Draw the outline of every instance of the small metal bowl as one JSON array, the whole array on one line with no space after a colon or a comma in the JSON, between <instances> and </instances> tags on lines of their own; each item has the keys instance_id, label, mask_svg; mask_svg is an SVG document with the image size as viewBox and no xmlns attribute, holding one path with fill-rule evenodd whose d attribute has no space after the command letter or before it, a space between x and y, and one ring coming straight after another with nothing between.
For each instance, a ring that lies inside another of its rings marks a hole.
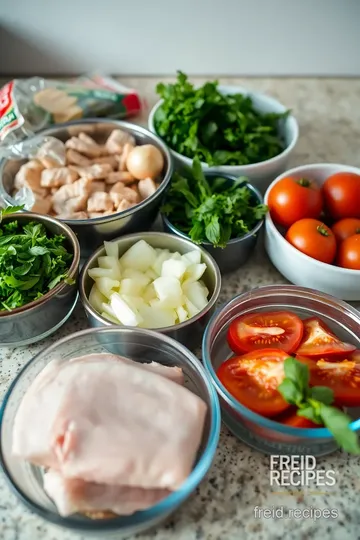
<instances>
[{"instance_id":1,"label":"small metal bowl","mask_svg":"<svg viewBox=\"0 0 360 540\"><path fill-rule=\"evenodd\" d=\"M171 154L161 139L142 127L130 123L115 120L93 119L75 121L54 126L42 131L41 134L45 136L52 136L64 141L84 131L95 139L98 143L103 144L111 131L118 128L129 133L134 136L138 144L153 144L162 152L164 159L164 168L160 185L154 194L137 205L127 210L104 217L81 220L61 220L72 228L78 237L81 249L81 257L88 257L105 240L110 240L123 234L127 234L149 229L155 220L161 205L163 195L172 175L173 167ZM6 204L12 206L18 204L11 195L14 182L14 178L20 167L26 160L5 160L0 161L0 196Z\"/></svg>"},{"instance_id":2,"label":"small metal bowl","mask_svg":"<svg viewBox=\"0 0 360 540\"><path fill-rule=\"evenodd\" d=\"M232 239L228 242L225 248L213 247L212 243L206 242L200 244L210 253L217 263L222 274L225 274L236 270L247 262L255 248L260 231L265 221L262 218L251 231L241 237ZM189 239L189 236L174 226L166 215L162 214L161 215L165 232L176 235L185 239ZM237 180L237 177L219 172L213 171L204 173L207 179L216 178L224 178L231 182ZM246 185L252 193L254 202L261 205L263 202L263 198L259 190L249 183L244 181L243 185Z\"/></svg>"},{"instance_id":3,"label":"small metal bowl","mask_svg":"<svg viewBox=\"0 0 360 540\"><path fill-rule=\"evenodd\" d=\"M73 253L73 260L68 273L69 278L75 280L74 284L68 284L63 281L39 299L9 312L0 310L0 346L22 346L37 342L49 336L61 327L67 320L75 307L78 298L77 281L80 258L80 247L75 234L67 225L51 217L27 212L22 212L3 216L2 223L16 220L20 223L26 223L33 221L43 224L52 234L63 234L66 238L66 246L70 253Z\"/></svg>"},{"instance_id":4,"label":"small metal bowl","mask_svg":"<svg viewBox=\"0 0 360 540\"><path fill-rule=\"evenodd\" d=\"M142 532L157 525L165 520L187 500L204 478L212 464L218 443L220 430L220 409L217 395L202 366L193 354L173 339L153 331L113 326L109 328L88 329L65 337L45 349L26 364L10 386L0 408L0 466L10 487L20 501L30 510L45 520L70 531L89 537L119 539ZM200 447L191 473L182 485L159 503L148 509L126 516L120 516L110 519L91 519L81 514L64 517L60 516L54 504L44 492L41 469L13 456L12 451L12 434L15 416L22 398L37 375L53 360L63 364L75 357L82 355L112 351L120 355L125 346L131 360L141 363L155 361L164 365L180 367L183 371L185 379L185 385L189 390L203 399L207 406L207 412Z\"/></svg>"},{"instance_id":5,"label":"small metal bowl","mask_svg":"<svg viewBox=\"0 0 360 540\"><path fill-rule=\"evenodd\" d=\"M226 335L230 324L237 317L244 314L272 311L291 311L303 319L311 317L319 317L344 341L352 343L360 349L360 314L356 309L332 296L307 288L303 288L291 285L271 285L257 288L234 298L217 311L210 321L204 334L202 351L204 366L218 393L222 412L222 420L234 435L251 447L266 454L299 455L321 456L335 451L338 447L328 428L300 428L288 426L257 414L241 404L230 394L217 377L217 370L223 362L234 355L227 343ZM360 432L360 408L350 408L346 411L352 419L350 426L353 432Z\"/></svg>"},{"instance_id":6,"label":"small metal bowl","mask_svg":"<svg viewBox=\"0 0 360 540\"><path fill-rule=\"evenodd\" d=\"M159 232L144 233L128 235L114 240L119 245L119 256L123 254L133 245L140 240L144 240L155 248L167 249L182 254L195 250L199 250L201 254L201 262L205 263L207 268L202 278L209 291L209 301L205 308L195 316L184 322L173 326L155 329L156 331L173 338L191 349L198 347L201 342L202 335L211 316L214 312L221 287L221 274L215 261L205 250L186 239ZM105 252L104 247L100 247L85 263L80 273L79 286L80 297L91 327L109 327L114 326L111 322L100 315L90 304L88 298L92 286L95 282L88 276L88 270L95 267L99 256L103 256Z\"/></svg>"}]
</instances>

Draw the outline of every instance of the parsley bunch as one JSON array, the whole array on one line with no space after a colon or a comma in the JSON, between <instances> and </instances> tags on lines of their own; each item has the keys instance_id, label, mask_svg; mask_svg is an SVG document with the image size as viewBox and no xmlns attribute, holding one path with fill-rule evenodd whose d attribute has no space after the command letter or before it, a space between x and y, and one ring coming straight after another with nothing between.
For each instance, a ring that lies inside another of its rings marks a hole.
<instances>
[{"instance_id":1,"label":"parsley bunch","mask_svg":"<svg viewBox=\"0 0 360 540\"><path fill-rule=\"evenodd\" d=\"M157 111L154 120L156 131L173 150L189 158L197 157L211 166L226 165L245 165L264 161L274 157L284 151L285 145L280 134L280 122L289 115L289 111L280 114L274 113L262 114L255 109L251 98L242 94L223 95L219 90L217 81L209 82L198 88L194 88L184 73L178 72L177 79L174 84L158 84L156 90L159 96L163 99L163 103Z\"/></svg>"},{"instance_id":2,"label":"parsley bunch","mask_svg":"<svg viewBox=\"0 0 360 540\"><path fill-rule=\"evenodd\" d=\"M0 225L0 310L11 310L29 303L41 297L54 287L61 281L66 279L73 257L67 250L65 246L65 237L61 235L53 235L48 232L42 223L30 222L22 224L15 219ZM1 216L22 209L22 207L11 207L1 212Z\"/></svg>"},{"instance_id":3,"label":"parsley bunch","mask_svg":"<svg viewBox=\"0 0 360 540\"><path fill-rule=\"evenodd\" d=\"M199 159L195 158L193 162L192 170L188 170L182 175L175 173L172 180L162 211L169 219L173 225L183 232L187 234L194 243L210 242L214 247L225 247L230 239L240 237L252 230L258 221L262 219L267 211L267 207L255 200L252 193L246 185L246 178L240 178L233 182L221 177L212 179L208 182L204 175Z\"/></svg>"}]
</instances>

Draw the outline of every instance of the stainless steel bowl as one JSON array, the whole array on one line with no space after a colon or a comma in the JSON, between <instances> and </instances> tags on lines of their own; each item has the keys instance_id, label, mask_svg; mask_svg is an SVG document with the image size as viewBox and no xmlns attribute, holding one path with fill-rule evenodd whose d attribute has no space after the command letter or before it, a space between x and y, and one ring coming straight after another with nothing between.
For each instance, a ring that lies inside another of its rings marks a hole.
<instances>
[{"instance_id":1,"label":"stainless steel bowl","mask_svg":"<svg viewBox=\"0 0 360 540\"><path fill-rule=\"evenodd\" d=\"M210 253L217 263L222 274L225 274L236 270L247 262L256 246L260 231L265 221L261 219L250 232L241 237L230 240L227 244L225 248L214 247L210 242L202 242L200 245ZM177 228L173 225L167 216L161 214L164 230L169 233L173 234L185 239L189 239L188 235ZM231 182L237 180L237 177L219 172L213 171L204 174L209 181L213 178L224 178ZM263 202L263 198L259 190L245 180L244 183L252 193L254 202L261 205Z\"/></svg>"},{"instance_id":2,"label":"stainless steel bowl","mask_svg":"<svg viewBox=\"0 0 360 540\"><path fill-rule=\"evenodd\" d=\"M126 122L114 120L89 119L66 123L54 126L42 131L41 134L55 137L63 141L84 131L89 134L100 144L104 143L110 132L114 129L119 128L133 135L138 144L153 144L162 152L164 159L164 169L160 186L152 196L128 210L100 218L96 218L81 220L62 220L72 228L77 235L80 243L82 257L87 257L105 240L110 240L121 235L149 229L156 218L161 204L163 195L172 175L173 167L171 154L164 143L158 137L142 127ZM0 161L0 197L9 205L15 205L16 201L11 195L15 175L25 160L5 160Z\"/></svg>"},{"instance_id":3,"label":"stainless steel bowl","mask_svg":"<svg viewBox=\"0 0 360 540\"><path fill-rule=\"evenodd\" d=\"M99 539L110 538L119 539L142 532L159 524L180 507L190 496L204 478L212 464L219 438L220 426L220 409L217 395L202 366L194 355L184 347L168 337L149 330L114 327L85 330L65 337L45 349L32 359L20 372L11 385L0 407L0 466L11 489L22 503L33 512L45 520L58 526L88 538L94 536ZM185 386L205 401L207 408L207 413L199 451L191 473L182 485L169 496L152 507L129 516L121 516L111 519L90 519L80 514L64 517L60 516L56 508L43 489L42 472L39 468L13 456L12 451L12 434L15 416L22 398L37 375L52 360L64 363L77 356L111 351L121 355L125 348L131 360L141 363L155 361L167 366L176 366L182 368L185 378Z\"/></svg>"},{"instance_id":4,"label":"stainless steel bowl","mask_svg":"<svg viewBox=\"0 0 360 540\"><path fill-rule=\"evenodd\" d=\"M159 332L175 339L193 350L200 345L202 336L207 324L215 310L216 303L221 289L221 277L219 269L215 261L205 250L186 239L159 232L150 232L148 233L134 234L121 237L115 240L119 247L119 252L120 256L134 244L142 239L149 243L152 247L157 248L166 249L183 254L193 250L199 250L201 254L201 261L206 264L207 268L202 278L209 291L209 301L206 307L198 314L185 322L173 326L156 329ZM88 275L88 270L95 267L99 256L105 255L105 249L101 247L86 261L81 271L79 281L79 287L80 297L90 324L93 327L104 327L114 326L111 322L103 317L90 305L88 298L92 286L94 282Z\"/></svg>"},{"instance_id":5,"label":"stainless steel bowl","mask_svg":"<svg viewBox=\"0 0 360 540\"><path fill-rule=\"evenodd\" d=\"M73 255L73 260L68 273L69 277L75 280L74 284L60 283L46 294L37 300L11 311L0 311L0 346L22 346L37 342L53 333L63 325L72 313L78 298L77 281L80 258L80 247L75 234L66 224L49 216L45 216L33 213L22 212L3 216L2 224L15 219L20 223L26 223L33 221L41 223L53 234L63 234L66 238L67 248Z\"/></svg>"}]
</instances>

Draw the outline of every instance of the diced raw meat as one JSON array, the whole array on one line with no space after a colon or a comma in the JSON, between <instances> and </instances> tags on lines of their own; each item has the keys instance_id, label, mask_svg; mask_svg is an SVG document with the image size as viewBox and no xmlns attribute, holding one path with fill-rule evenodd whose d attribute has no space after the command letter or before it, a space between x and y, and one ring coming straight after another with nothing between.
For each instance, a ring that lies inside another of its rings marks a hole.
<instances>
[{"instance_id":1,"label":"diced raw meat","mask_svg":"<svg viewBox=\"0 0 360 540\"><path fill-rule=\"evenodd\" d=\"M90 158L99 157L102 153L102 149L99 145L95 144L91 144L83 140L78 137L72 137L67 140L65 144L66 148L74 150Z\"/></svg>"},{"instance_id":2,"label":"diced raw meat","mask_svg":"<svg viewBox=\"0 0 360 540\"><path fill-rule=\"evenodd\" d=\"M116 129L111 132L105 144L105 148L106 148L109 154L119 154L123 151L124 145L128 143L134 146L135 144L135 140L133 136L126 132L119 129Z\"/></svg>"},{"instance_id":3,"label":"diced raw meat","mask_svg":"<svg viewBox=\"0 0 360 540\"><path fill-rule=\"evenodd\" d=\"M49 470L44 475L44 490L54 502L61 516L67 516L79 512L92 512L111 511L119 515L130 515L137 511L146 509L152 506L170 494L170 491L163 489L146 489L139 487L133 487L86 482L80 479L66 479L62 477L60 473L53 470Z\"/></svg>"},{"instance_id":4,"label":"diced raw meat","mask_svg":"<svg viewBox=\"0 0 360 540\"><path fill-rule=\"evenodd\" d=\"M92 164L92 161L75 150L69 148L66 152L66 156L68 164L76 165L82 167L86 167ZM99 159L101 158L96 158Z\"/></svg>"},{"instance_id":5,"label":"diced raw meat","mask_svg":"<svg viewBox=\"0 0 360 540\"><path fill-rule=\"evenodd\" d=\"M130 143L126 143L123 148L122 152L120 155L116 155L114 156L116 159L118 163L118 170L121 171L125 171L127 170L126 165L126 161L129 154L134 147L134 145Z\"/></svg>"},{"instance_id":6,"label":"diced raw meat","mask_svg":"<svg viewBox=\"0 0 360 540\"><path fill-rule=\"evenodd\" d=\"M14 186L16 189L20 189L23 187L27 187L35 193L45 194L44 190L41 186L41 174L44 169L43 165L39 161L35 160L30 160L30 161L21 166L15 177Z\"/></svg>"},{"instance_id":7,"label":"diced raw meat","mask_svg":"<svg viewBox=\"0 0 360 540\"><path fill-rule=\"evenodd\" d=\"M119 204L119 200L121 203L121 199L125 199L130 203L135 204L139 202L139 196L137 192L130 188L126 187L120 182L113 186L109 193L113 198L115 204Z\"/></svg>"},{"instance_id":8,"label":"diced raw meat","mask_svg":"<svg viewBox=\"0 0 360 540\"><path fill-rule=\"evenodd\" d=\"M43 215L49 214L50 211L52 206L51 198L49 196L44 198L36 193L35 194L35 202L31 209L31 211L36 213L45 214Z\"/></svg>"},{"instance_id":9,"label":"diced raw meat","mask_svg":"<svg viewBox=\"0 0 360 540\"><path fill-rule=\"evenodd\" d=\"M56 168L46 169L42 171L41 176L41 186L47 188L52 188L59 187L65 184L69 184L80 178L76 171L72 170L67 167L62 167L60 168Z\"/></svg>"},{"instance_id":10,"label":"diced raw meat","mask_svg":"<svg viewBox=\"0 0 360 540\"><path fill-rule=\"evenodd\" d=\"M113 202L109 194L105 192L101 191L96 191L91 194L87 202L87 210L89 213L94 212L105 212L113 210Z\"/></svg>"},{"instance_id":11,"label":"diced raw meat","mask_svg":"<svg viewBox=\"0 0 360 540\"><path fill-rule=\"evenodd\" d=\"M207 405L190 391L160 375L124 362L93 360L89 362L69 362L61 364L54 362L50 363L29 388L20 405L16 415L13 434L13 453L36 464L57 469L65 478L80 478L86 481L148 488L177 489L190 473L201 439Z\"/></svg>"},{"instance_id":12,"label":"diced raw meat","mask_svg":"<svg viewBox=\"0 0 360 540\"><path fill-rule=\"evenodd\" d=\"M66 152L64 143L60 140L54 137L48 137L42 145L38 151L36 157L42 164L46 168L60 167L65 166L66 162Z\"/></svg>"},{"instance_id":13,"label":"diced raw meat","mask_svg":"<svg viewBox=\"0 0 360 540\"><path fill-rule=\"evenodd\" d=\"M95 158L92 162L94 164L109 164L112 168L114 171L117 167L118 163L116 156L109 155L111 156L104 156Z\"/></svg>"},{"instance_id":14,"label":"diced raw meat","mask_svg":"<svg viewBox=\"0 0 360 540\"><path fill-rule=\"evenodd\" d=\"M90 185L90 193L93 193L98 191L103 192L107 191L106 190L105 182L103 181L92 181Z\"/></svg>"},{"instance_id":15,"label":"diced raw meat","mask_svg":"<svg viewBox=\"0 0 360 540\"><path fill-rule=\"evenodd\" d=\"M87 167L73 167L78 173L81 177L86 178L90 180L94 180L105 179L112 171L112 167L107 163L102 164L93 164Z\"/></svg>"},{"instance_id":16,"label":"diced raw meat","mask_svg":"<svg viewBox=\"0 0 360 540\"><path fill-rule=\"evenodd\" d=\"M138 188L140 195L144 200L154 194L157 188L155 182L150 178L145 178L147 179L140 180L138 183Z\"/></svg>"},{"instance_id":17,"label":"diced raw meat","mask_svg":"<svg viewBox=\"0 0 360 540\"><path fill-rule=\"evenodd\" d=\"M110 194L116 210L117 212L121 212L126 210L134 206L134 203L131 203L124 199L121 194L113 193L111 194Z\"/></svg>"},{"instance_id":18,"label":"diced raw meat","mask_svg":"<svg viewBox=\"0 0 360 540\"><path fill-rule=\"evenodd\" d=\"M133 183L135 179L130 173L125 171L124 172L118 171L114 171L116 172L112 172L107 176L106 181L106 183L111 184L116 184L117 182L121 182L125 184Z\"/></svg>"},{"instance_id":19,"label":"diced raw meat","mask_svg":"<svg viewBox=\"0 0 360 540\"><path fill-rule=\"evenodd\" d=\"M87 212L81 211L77 212L75 212L71 214L61 214L57 215L57 218L66 220L79 219L87 219L88 217L88 216Z\"/></svg>"},{"instance_id":20,"label":"diced raw meat","mask_svg":"<svg viewBox=\"0 0 360 540\"><path fill-rule=\"evenodd\" d=\"M62 186L54 194L52 198L52 204L54 209L57 214L69 214L80 211L85 210L86 207L86 203L90 193L90 181L84 178L81 178L73 183Z\"/></svg>"}]
</instances>

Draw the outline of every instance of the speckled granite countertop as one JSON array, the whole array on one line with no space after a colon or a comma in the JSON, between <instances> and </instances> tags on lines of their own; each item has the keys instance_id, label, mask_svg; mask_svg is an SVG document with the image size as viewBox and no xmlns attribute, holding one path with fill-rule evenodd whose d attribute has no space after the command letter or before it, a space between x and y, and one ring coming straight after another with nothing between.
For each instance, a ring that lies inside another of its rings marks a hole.
<instances>
[{"instance_id":1,"label":"speckled granite countertop","mask_svg":"<svg viewBox=\"0 0 360 540\"><path fill-rule=\"evenodd\" d=\"M360 460L339 452L318 460L318 466L337 471L337 484L324 495L295 493L282 487L282 493L276 492L269 483L269 457L250 449L235 439L224 427L213 468L194 496L176 514L170 522L153 533L140 535L141 540L168 540L172 538L180 540L274 540L278 539L297 540L323 539L350 540L359 539L360 507L358 499ZM330 161L360 166L360 80L306 79L221 79L222 84L236 84L266 92L276 97L293 110L300 123L300 139L290 166L306 163ZM30 513L19 504L1 476L0 481L0 540L75 540L78 536L49 525ZM245 267L225 279L220 301L224 301L241 292L262 285L285 282L268 261L260 244L257 251ZM87 322L79 305L72 319L52 338L30 347L0 350L0 400L20 368L35 354L46 345L64 335L85 328ZM338 519L259 519L253 514L256 506L264 508L283 507L285 512L291 508L327 508L338 510ZM151 105L155 100L154 89L157 79L123 78L124 83L139 89ZM145 115L140 121L145 122Z\"/></svg>"}]
</instances>

